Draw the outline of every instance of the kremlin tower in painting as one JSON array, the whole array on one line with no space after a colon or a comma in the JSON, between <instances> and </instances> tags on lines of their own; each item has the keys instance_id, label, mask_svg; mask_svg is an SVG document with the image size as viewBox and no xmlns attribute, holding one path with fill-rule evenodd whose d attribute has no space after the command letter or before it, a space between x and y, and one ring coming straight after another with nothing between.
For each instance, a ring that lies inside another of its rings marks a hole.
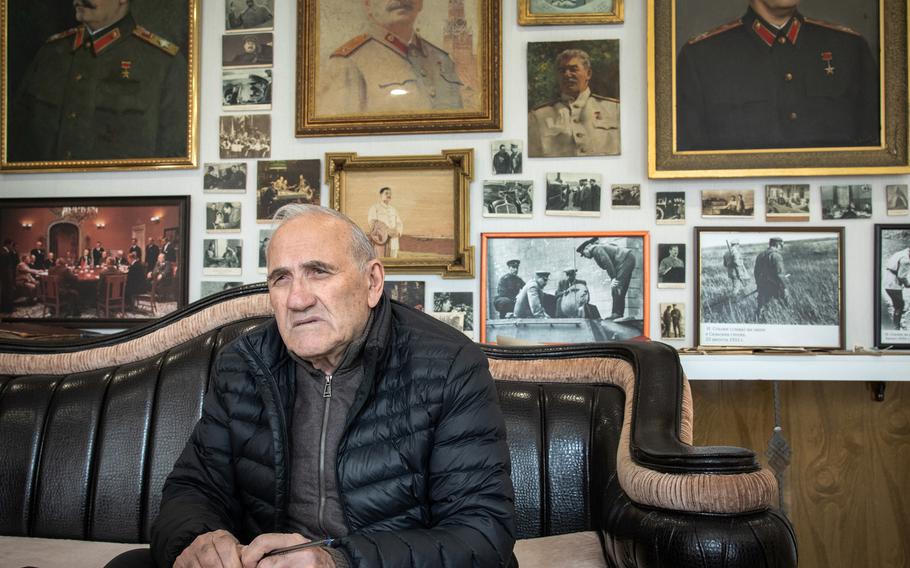
<instances>
[{"instance_id":1,"label":"kremlin tower in painting","mask_svg":"<svg viewBox=\"0 0 910 568\"><path fill-rule=\"evenodd\" d=\"M473 107L477 97L478 76L477 71L477 59L474 52L473 31L469 26L465 17L465 0L448 0L448 16L445 24L444 35L444 49L448 52L455 64L460 79L464 85L463 101L466 108Z\"/></svg>"}]
</instances>

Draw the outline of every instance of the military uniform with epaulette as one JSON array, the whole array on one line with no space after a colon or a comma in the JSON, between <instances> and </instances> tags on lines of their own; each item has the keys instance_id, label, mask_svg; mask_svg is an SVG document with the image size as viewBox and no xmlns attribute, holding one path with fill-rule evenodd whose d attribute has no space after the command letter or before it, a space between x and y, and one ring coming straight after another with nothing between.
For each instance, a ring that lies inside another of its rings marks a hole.
<instances>
[{"instance_id":1,"label":"military uniform with epaulette","mask_svg":"<svg viewBox=\"0 0 910 568\"><path fill-rule=\"evenodd\" d=\"M849 28L808 18L797 13L780 29L770 25L750 8L742 18L692 39L680 49L677 65L677 149L682 150L706 150L853 146L878 145L880 128L878 66L864 37Z\"/></svg>"},{"instance_id":2,"label":"military uniform with epaulette","mask_svg":"<svg viewBox=\"0 0 910 568\"><path fill-rule=\"evenodd\" d=\"M52 36L36 54L17 93L11 114L10 159L14 161L42 161L177 157L187 155L187 62L176 45L136 24L128 14L112 26L93 35L83 25Z\"/></svg>"},{"instance_id":3,"label":"military uniform with epaulette","mask_svg":"<svg viewBox=\"0 0 910 568\"><path fill-rule=\"evenodd\" d=\"M411 42L406 43L393 34L375 25L370 32L355 37L334 51L323 69L316 111L320 115L334 115L376 113L408 113L463 108L461 90L463 86L452 60L448 53L415 34Z\"/></svg>"},{"instance_id":4,"label":"military uniform with epaulette","mask_svg":"<svg viewBox=\"0 0 910 568\"><path fill-rule=\"evenodd\" d=\"M574 99L565 96L558 100L537 107L528 114L528 155L534 157L615 155L620 153L620 105L618 100L596 95L587 89Z\"/></svg>"}]
</instances>

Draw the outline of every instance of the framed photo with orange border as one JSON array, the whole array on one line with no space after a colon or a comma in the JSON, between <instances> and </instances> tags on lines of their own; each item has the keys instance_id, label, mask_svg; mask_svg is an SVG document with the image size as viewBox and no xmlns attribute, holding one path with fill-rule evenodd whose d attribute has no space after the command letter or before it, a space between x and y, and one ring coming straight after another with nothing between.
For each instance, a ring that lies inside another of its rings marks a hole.
<instances>
[{"instance_id":1,"label":"framed photo with orange border","mask_svg":"<svg viewBox=\"0 0 910 568\"><path fill-rule=\"evenodd\" d=\"M480 341L488 343L513 343L517 342L558 343L607 342L647 336L649 332L649 233L645 231L615 231L611 232L493 233L482 233L480 323Z\"/></svg>"}]
</instances>

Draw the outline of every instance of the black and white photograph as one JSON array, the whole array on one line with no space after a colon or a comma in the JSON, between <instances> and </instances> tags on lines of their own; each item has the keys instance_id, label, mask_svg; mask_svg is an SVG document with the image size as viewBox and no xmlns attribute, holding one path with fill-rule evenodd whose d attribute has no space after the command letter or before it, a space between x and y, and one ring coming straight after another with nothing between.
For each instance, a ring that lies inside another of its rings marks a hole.
<instances>
[{"instance_id":1,"label":"black and white photograph","mask_svg":"<svg viewBox=\"0 0 910 568\"><path fill-rule=\"evenodd\" d=\"M274 26L274 0L225 0L225 28L227 32L243 33L255 30L271 30Z\"/></svg>"},{"instance_id":2,"label":"black and white photograph","mask_svg":"<svg viewBox=\"0 0 910 568\"><path fill-rule=\"evenodd\" d=\"M426 285L425 281L412 281L384 281L384 291L391 299L406 305L419 311L426 311Z\"/></svg>"},{"instance_id":3,"label":"black and white photograph","mask_svg":"<svg viewBox=\"0 0 910 568\"><path fill-rule=\"evenodd\" d=\"M273 229L259 229L258 246L258 255L257 272L262 273L267 273L267 254L268 246L272 236Z\"/></svg>"},{"instance_id":4,"label":"black and white photograph","mask_svg":"<svg viewBox=\"0 0 910 568\"><path fill-rule=\"evenodd\" d=\"M520 140L498 140L491 143L492 161L492 166L493 174L499 175L510 174L518 174L522 173L523 152L523 142Z\"/></svg>"},{"instance_id":5,"label":"black and white photograph","mask_svg":"<svg viewBox=\"0 0 910 568\"><path fill-rule=\"evenodd\" d=\"M273 46L273 34L269 32L262 33L228 34L222 36L222 67L271 67L274 61Z\"/></svg>"},{"instance_id":6,"label":"black and white photograph","mask_svg":"<svg viewBox=\"0 0 910 568\"><path fill-rule=\"evenodd\" d=\"M872 217L873 210L871 185L867 184L857 185L834 185L820 186L822 213L822 220L853 219L867 219Z\"/></svg>"},{"instance_id":7,"label":"black and white photograph","mask_svg":"<svg viewBox=\"0 0 910 568\"><path fill-rule=\"evenodd\" d=\"M672 191L670 192L656 192L655 197L655 216L656 224L685 224L686 220L686 196L684 191Z\"/></svg>"},{"instance_id":8,"label":"black and white photograph","mask_svg":"<svg viewBox=\"0 0 910 568\"><path fill-rule=\"evenodd\" d=\"M572 173L559 172L546 174L546 204L545 215L599 217L601 212L601 175L590 173Z\"/></svg>"},{"instance_id":9,"label":"black and white photograph","mask_svg":"<svg viewBox=\"0 0 910 568\"><path fill-rule=\"evenodd\" d=\"M234 239L215 238L203 240L203 275L214 276L234 275L238 276L242 274L242 239Z\"/></svg>"},{"instance_id":10,"label":"black and white photograph","mask_svg":"<svg viewBox=\"0 0 910 568\"><path fill-rule=\"evenodd\" d=\"M227 69L222 70L222 91L223 95L222 104L223 110L251 111L258 110L271 110L272 92L272 68L253 68Z\"/></svg>"},{"instance_id":11,"label":"black and white photograph","mask_svg":"<svg viewBox=\"0 0 910 568\"><path fill-rule=\"evenodd\" d=\"M875 262L874 313L875 347L882 348L910 349L910 270L910 224L875 224Z\"/></svg>"},{"instance_id":12,"label":"black and white photograph","mask_svg":"<svg viewBox=\"0 0 910 568\"><path fill-rule=\"evenodd\" d=\"M611 204L613 209L639 209L641 206L641 193L639 184L615 184L611 186Z\"/></svg>"},{"instance_id":13,"label":"black and white photograph","mask_svg":"<svg viewBox=\"0 0 910 568\"><path fill-rule=\"evenodd\" d=\"M483 217L531 218L533 214L533 181L529 180L502 181L496 180L486 180L483 184Z\"/></svg>"},{"instance_id":14,"label":"black and white photograph","mask_svg":"<svg viewBox=\"0 0 910 568\"><path fill-rule=\"evenodd\" d=\"M242 193L246 191L247 169L247 163L237 162L235 163L208 163L204 164L203 190L207 193Z\"/></svg>"},{"instance_id":15,"label":"black and white photograph","mask_svg":"<svg viewBox=\"0 0 910 568\"><path fill-rule=\"evenodd\" d=\"M222 291L242 286L244 282L238 281L200 281L200 299L213 295Z\"/></svg>"},{"instance_id":16,"label":"black and white photograph","mask_svg":"<svg viewBox=\"0 0 910 568\"><path fill-rule=\"evenodd\" d=\"M480 324L481 342L524 341L560 343L600 342L630 339L648 334L649 286L649 233L642 231L621 232L559 233L482 233Z\"/></svg>"},{"instance_id":17,"label":"black and white photograph","mask_svg":"<svg viewBox=\"0 0 910 568\"><path fill-rule=\"evenodd\" d=\"M660 331L660 338L663 340L678 340L685 339L685 303L659 303Z\"/></svg>"},{"instance_id":18,"label":"black and white photograph","mask_svg":"<svg viewBox=\"0 0 910 568\"><path fill-rule=\"evenodd\" d=\"M240 232L241 228L241 202L208 202L206 205L206 231L210 233L223 232Z\"/></svg>"},{"instance_id":19,"label":"black and white photograph","mask_svg":"<svg viewBox=\"0 0 910 568\"><path fill-rule=\"evenodd\" d=\"M257 209L256 216L257 222L270 222L274 214L281 206L291 203L313 204L320 205L321 196L320 159L310 159L308 160L288 160L258 161L257 166Z\"/></svg>"},{"instance_id":20,"label":"black and white photograph","mask_svg":"<svg viewBox=\"0 0 910 568\"><path fill-rule=\"evenodd\" d=\"M657 288L684 288L686 283L686 243L658 243L658 261L657 284Z\"/></svg>"},{"instance_id":21,"label":"black and white photograph","mask_svg":"<svg viewBox=\"0 0 910 568\"><path fill-rule=\"evenodd\" d=\"M474 310L473 303L473 292L435 292L433 296L433 309L430 315L462 332L467 336L473 339L474 334L473 315Z\"/></svg>"},{"instance_id":22,"label":"black and white photograph","mask_svg":"<svg viewBox=\"0 0 910 568\"><path fill-rule=\"evenodd\" d=\"M810 204L811 196L809 184L787 184L783 185L765 185L766 201L766 221L773 222L808 222L810 218Z\"/></svg>"},{"instance_id":23,"label":"black and white photograph","mask_svg":"<svg viewBox=\"0 0 910 568\"><path fill-rule=\"evenodd\" d=\"M743 229L728 227L696 227L696 345L703 347L843 349L845 341L843 267L844 227L752 227Z\"/></svg>"},{"instance_id":24,"label":"black and white photograph","mask_svg":"<svg viewBox=\"0 0 910 568\"><path fill-rule=\"evenodd\" d=\"M219 143L221 159L260 158L269 158L271 151L271 116L267 114L258 114L254 115L244 115L224 116L220 117L220 126Z\"/></svg>"},{"instance_id":25,"label":"black and white photograph","mask_svg":"<svg viewBox=\"0 0 910 568\"><path fill-rule=\"evenodd\" d=\"M754 218L754 190L701 190L702 218Z\"/></svg>"},{"instance_id":26,"label":"black and white photograph","mask_svg":"<svg viewBox=\"0 0 910 568\"><path fill-rule=\"evenodd\" d=\"M908 208L908 184L898 184L896 185L885 185L887 212L887 216L905 216L910 214L910 208Z\"/></svg>"}]
</instances>

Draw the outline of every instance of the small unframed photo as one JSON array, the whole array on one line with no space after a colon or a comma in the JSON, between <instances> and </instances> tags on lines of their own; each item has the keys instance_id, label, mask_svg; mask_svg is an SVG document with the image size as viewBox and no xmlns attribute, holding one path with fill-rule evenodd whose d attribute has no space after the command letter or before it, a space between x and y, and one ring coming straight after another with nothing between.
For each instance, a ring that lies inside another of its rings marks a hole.
<instances>
[{"instance_id":1,"label":"small unframed photo","mask_svg":"<svg viewBox=\"0 0 910 568\"><path fill-rule=\"evenodd\" d=\"M599 217L601 209L601 174L556 172L547 174L546 201L545 213L549 215Z\"/></svg>"},{"instance_id":2,"label":"small unframed photo","mask_svg":"<svg viewBox=\"0 0 910 568\"><path fill-rule=\"evenodd\" d=\"M668 340L676 340L685 339L685 304L680 302L678 303L659 303L659 310L661 339Z\"/></svg>"},{"instance_id":3,"label":"small unframed photo","mask_svg":"<svg viewBox=\"0 0 910 568\"><path fill-rule=\"evenodd\" d=\"M611 186L611 200L612 208L617 209L637 209L641 207L641 196L639 184L615 184Z\"/></svg>"},{"instance_id":4,"label":"small unframed photo","mask_svg":"<svg viewBox=\"0 0 910 568\"><path fill-rule=\"evenodd\" d=\"M754 190L701 190L702 208L702 217L729 218L752 218L754 214Z\"/></svg>"},{"instance_id":5,"label":"small unframed photo","mask_svg":"<svg viewBox=\"0 0 910 568\"><path fill-rule=\"evenodd\" d=\"M484 200L483 217L490 217L531 218L533 213L533 182L529 180L503 181L496 180L488 180L483 183Z\"/></svg>"}]
</instances>

